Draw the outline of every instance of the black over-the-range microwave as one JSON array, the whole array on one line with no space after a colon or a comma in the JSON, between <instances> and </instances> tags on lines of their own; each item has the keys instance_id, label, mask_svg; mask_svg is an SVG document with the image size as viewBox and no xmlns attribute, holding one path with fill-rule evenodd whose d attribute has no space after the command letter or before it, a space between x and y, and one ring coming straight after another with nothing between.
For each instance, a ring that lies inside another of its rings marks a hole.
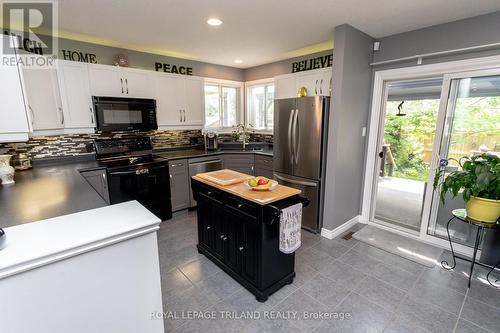
<instances>
[{"instance_id":1,"label":"black over-the-range microwave","mask_svg":"<svg viewBox=\"0 0 500 333\"><path fill-rule=\"evenodd\" d=\"M143 131L156 130L158 127L156 117L156 101L153 99L129 98L93 96L93 104L96 117L97 130L105 132L114 131L138 130Z\"/></svg>"}]
</instances>

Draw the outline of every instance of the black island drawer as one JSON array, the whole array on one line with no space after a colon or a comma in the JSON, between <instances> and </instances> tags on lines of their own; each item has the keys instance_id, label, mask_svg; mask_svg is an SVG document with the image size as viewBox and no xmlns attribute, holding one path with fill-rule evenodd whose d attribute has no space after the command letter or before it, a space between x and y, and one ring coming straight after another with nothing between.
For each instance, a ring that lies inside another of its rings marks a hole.
<instances>
[{"instance_id":1,"label":"black island drawer","mask_svg":"<svg viewBox=\"0 0 500 333\"><path fill-rule=\"evenodd\" d=\"M194 197L195 195L195 200L197 200L197 195L203 196L205 198L219 204L223 204L224 195L222 191L209 187L207 187L198 183L197 187L197 191L193 191Z\"/></svg>"},{"instance_id":2,"label":"black island drawer","mask_svg":"<svg viewBox=\"0 0 500 333\"><path fill-rule=\"evenodd\" d=\"M242 214L246 215L252 218L257 218L258 210L256 206L247 202L243 201L231 196L230 195L227 199L226 205L231 208L235 211Z\"/></svg>"}]
</instances>

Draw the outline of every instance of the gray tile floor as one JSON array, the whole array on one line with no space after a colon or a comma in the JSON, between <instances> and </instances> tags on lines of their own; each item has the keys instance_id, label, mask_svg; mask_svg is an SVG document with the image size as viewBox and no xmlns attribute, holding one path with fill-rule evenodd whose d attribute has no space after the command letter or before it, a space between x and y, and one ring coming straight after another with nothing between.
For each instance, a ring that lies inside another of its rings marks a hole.
<instances>
[{"instance_id":1,"label":"gray tile floor","mask_svg":"<svg viewBox=\"0 0 500 333\"><path fill-rule=\"evenodd\" d=\"M162 223L159 233L159 244L164 312L178 317L165 320L165 332L382 332L500 332L500 290L492 288L484 283L485 270L478 269L471 290L467 289L467 263L459 262L453 273L437 267L430 269L413 262L352 239L346 240L340 238L329 240L303 231L303 244L296 254L296 277L293 284L286 286L271 296L267 302L259 304L250 293L211 262L197 252L196 212L189 212L177 216L172 220ZM304 313L349 313L352 319L309 319L304 317ZM260 319L245 318L235 319L222 318L222 314L227 312L260 316ZM296 318L264 318L265 314L291 314L297 312ZM196 315L216 315L217 319L185 318ZM444 253L442 259L448 259L450 253ZM354 226L355 230L363 226Z\"/></svg>"}]
</instances>

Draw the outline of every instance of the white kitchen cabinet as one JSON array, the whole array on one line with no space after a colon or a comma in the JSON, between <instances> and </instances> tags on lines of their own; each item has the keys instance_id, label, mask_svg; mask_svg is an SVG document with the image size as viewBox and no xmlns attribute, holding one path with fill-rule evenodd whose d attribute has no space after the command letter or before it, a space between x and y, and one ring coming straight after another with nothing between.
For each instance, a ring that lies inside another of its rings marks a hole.
<instances>
[{"instance_id":1,"label":"white kitchen cabinet","mask_svg":"<svg viewBox=\"0 0 500 333\"><path fill-rule=\"evenodd\" d=\"M28 134L31 130L30 122L30 118L26 111L26 107L23 95L23 89L17 66L0 65L0 97L1 101L0 114L0 142L19 142L28 140ZM0 48L5 44L3 39L11 37L4 35L0 35ZM1 48L0 55L4 54Z\"/></svg>"},{"instance_id":2,"label":"white kitchen cabinet","mask_svg":"<svg viewBox=\"0 0 500 333\"><path fill-rule=\"evenodd\" d=\"M319 93L318 82L319 84L320 77L319 73L316 73L316 71L308 71L304 72L301 72L297 74L296 75L296 85L295 87L297 92L301 87L306 87L308 95L308 96L312 96L320 94Z\"/></svg>"},{"instance_id":3,"label":"white kitchen cabinet","mask_svg":"<svg viewBox=\"0 0 500 333\"><path fill-rule=\"evenodd\" d=\"M154 95L154 90L151 85L150 72L143 70L125 68L114 66L94 64L89 64L89 73L91 85L91 91L93 96L129 97L134 98L152 98Z\"/></svg>"},{"instance_id":4,"label":"white kitchen cabinet","mask_svg":"<svg viewBox=\"0 0 500 333\"><path fill-rule=\"evenodd\" d=\"M31 113L32 125L36 135L38 131L46 131L59 130L62 132L65 120L62 107L57 78L57 73L55 68L40 68L26 67L22 69L24 87L26 94L26 102ZM44 134L43 132L37 134Z\"/></svg>"},{"instance_id":5,"label":"white kitchen cabinet","mask_svg":"<svg viewBox=\"0 0 500 333\"><path fill-rule=\"evenodd\" d=\"M57 67L58 79L61 96L65 128L68 133L86 133L94 131L95 123L90 89L89 76L86 63L59 60Z\"/></svg>"},{"instance_id":6,"label":"white kitchen cabinet","mask_svg":"<svg viewBox=\"0 0 500 333\"><path fill-rule=\"evenodd\" d=\"M276 99L293 98L297 96L296 83L296 78L295 74L289 74L285 75L282 75L275 77L275 91Z\"/></svg>"},{"instance_id":7,"label":"white kitchen cabinet","mask_svg":"<svg viewBox=\"0 0 500 333\"><path fill-rule=\"evenodd\" d=\"M157 120L160 127L182 126L197 127L201 128L204 124L204 82L203 78L197 77L184 77L160 73L155 74L155 84L157 107Z\"/></svg>"},{"instance_id":8,"label":"white kitchen cabinet","mask_svg":"<svg viewBox=\"0 0 500 333\"><path fill-rule=\"evenodd\" d=\"M97 96L109 96L120 97L125 94L125 88L123 76L122 78L118 67L110 66L106 65L90 64L88 68L92 95Z\"/></svg>"},{"instance_id":9,"label":"white kitchen cabinet","mask_svg":"<svg viewBox=\"0 0 500 333\"><path fill-rule=\"evenodd\" d=\"M320 96L330 96L331 86L331 68L323 68L325 69L320 69L289 74L277 76L275 78L276 99L292 98L297 97L298 92L301 87L307 87L308 96L322 95Z\"/></svg>"},{"instance_id":10,"label":"white kitchen cabinet","mask_svg":"<svg viewBox=\"0 0 500 333\"><path fill-rule=\"evenodd\" d=\"M182 123L183 117L182 111L183 103L184 88L183 81L173 76L159 73L155 77L155 84L157 108L157 118L158 126L164 126L179 125Z\"/></svg>"},{"instance_id":11,"label":"white kitchen cabinet","mask_svg":"<svg viewBox=\"0 0 500 333\"><path fill-rule=\"evenodd\" d=\"M205 115L204 92L204 82L203 78L195 77L184 77L185 87L185 101L184 112L185 114L184 123L188 125L204 125Z\"/></svg>"},{"instance_id":12,"label":"white kitchen cabinet","mask_svg":"<svg viewBox=\"0 0 500 333\"><path fill-rule=\"evenodd\" d=\"M152 83L151 76L153 73L149 71L136 69L126 68L120 68L121 72L124 79L125 89L125 93L126 97L147 98L154 98L154 89Z\"/></svg>"},{"instance_id":13,"label":"white kitchen cabinet","mask_svg":"<svg viewBox=\"0 0 500 333\"><path fill-rule=\"evenodd\" d=\"M321 72L319 79L319 95L325 96L329 96L331 95L332 87L332 68L330 67L331 68L322 69Z\"/></svg>"}]
</instances>

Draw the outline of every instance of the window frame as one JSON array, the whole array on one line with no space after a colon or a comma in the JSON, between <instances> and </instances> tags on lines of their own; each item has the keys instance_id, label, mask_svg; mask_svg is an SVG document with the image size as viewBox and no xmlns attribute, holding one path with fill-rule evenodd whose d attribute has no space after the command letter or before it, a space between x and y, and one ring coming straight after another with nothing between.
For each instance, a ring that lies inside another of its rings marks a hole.
<instances>
[{"instance_id":1,"label":"window frame","mask_svg":"<svg viewBox=\"0 0 500 333\"><path fill-rule=\"evenodd\" d=\"M248 97L250 96L250 89L254 87L274 85L274 93L276 96L276 85L274 77L270 78L262 79L250 81L245 82L245 110L244 114L245 120L245 126L249 126L249 104L250 102ZM269 128L265 128L255 129L255 133L268 134L273 134L273 128ZM273 104L274 100L277 98L273 98Z\"/></svg>"},{"instance_id":2,"label":"window frame","mask_svg":"<svg viewBox=\"0 0 500 333\"><path fill-rule=\"evenodd\" d=\"M236 106L237 110L236 111L239 117L239 123L245 124L244 99L244 82L227 80L211 78L205 78L204 82L204 86L209 85L217 86L219 95L219 110L221 110L222 104L222 88L237 88L237 95L236 97L237 101ZM222 121L219 117L219 127L206 127L206 106L204 112L204 130L215 130L220 133L231 133L232 129L232 126L226 127L221 126ZM205 97L205 91L204 93L204 99Z\"/></svg>"}]
</instances>

